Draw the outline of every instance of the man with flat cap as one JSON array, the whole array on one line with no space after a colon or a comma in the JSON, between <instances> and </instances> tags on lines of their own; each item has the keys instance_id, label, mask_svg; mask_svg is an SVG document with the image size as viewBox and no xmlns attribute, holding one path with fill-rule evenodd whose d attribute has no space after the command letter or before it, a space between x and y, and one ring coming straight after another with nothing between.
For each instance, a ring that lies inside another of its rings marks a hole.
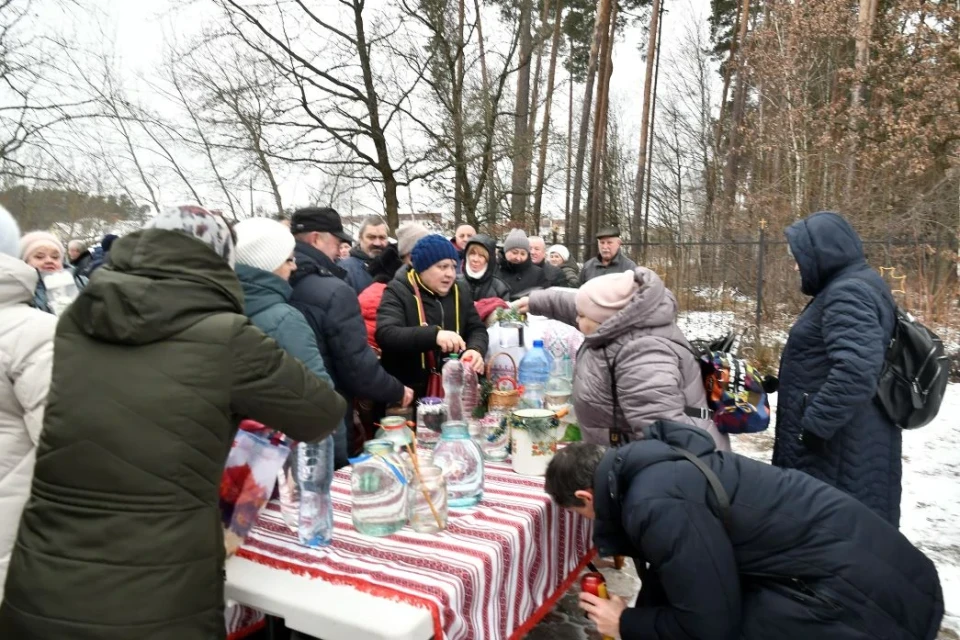
<instances>
[{"instance_id":1,"label":"man with flat cap","mask_svg":"<svg viewBox=\"0 0 960 640\"><path fill-rule=\"evenodd\" d=\"M339 468L348 464L347 459L356 452L352 435L354 398L364 398L380 403L410 405L414 392L384 370L367 340L367 335L356 292L345 280L346 272L334 262L342 242L351 242L350 236L345 233L339 213L328 207L314 207L297 210L292 216L291 231L297 240L294 253L297 267L288 283L294 288L290 303L303 313L314 332L326 369L330 373L337 391L347 400L348 410L345 424L335 432L335 466Z\"/></svg>"},{"instance_id":2,"label":"man with flat cap","mask_svg":"<svg viewBox=\"0 0 960 640\"><path fill-rule=\"evenodd\" d=\"M622 242L620 238L620 231L615 227L605 227L600 230L596 237L598 242L598 255L586 262L581 271L580 278L581 285L592 279L606 274L633 271L637 266L633 261L621 253Z\"/></svg>"}]
</instances>

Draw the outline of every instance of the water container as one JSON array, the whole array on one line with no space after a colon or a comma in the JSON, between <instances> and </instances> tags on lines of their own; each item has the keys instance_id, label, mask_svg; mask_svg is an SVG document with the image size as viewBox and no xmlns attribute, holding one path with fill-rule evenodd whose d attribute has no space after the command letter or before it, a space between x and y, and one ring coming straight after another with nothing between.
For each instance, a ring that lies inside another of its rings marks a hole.
<instances>
[{"instance_id":1,"label":"water container","mask_svg":"<svg viewBox=\"0 0 960 640\"><path fill-rule=\"evenodd\" d=\"M473 507L480 502L483 494L484 472L483 456L479 446L472 440L466 422L451 421L442 425L442 436L434 451L434 464L442 469L447 484L448 504L451 508Z\"/></svg>"},{"instance_id":2,"label":"water container","mask_svg":"<svg viewBox=\"0 0 960 640\"><path fill-rule=\"evenodd\" d=\"M462 394L464 382L464 369L458 355L452 354L443 366L441 374L444 391L444 401L447 407L448 419L452 421L460 421L465 419L463 411Z\"/></svg>"},{"instance_id":3,"label":"water container","mask_svg":"<svg viewBox=\"0 0 960 640\"><path fill-rule=\"evenodd\" d=\"M351 490L352 503L351 512L353 523L359 533L374 536L386 536L397 532L406 525L409 515L407 502L409 479L404 470L404 464L396 454L392 441L375 439L364 443L364 455L352 461Z\"/></svg>"},{"instance_id":4,"label":"water container","mask_svg":"<svg viewBox=\"0 0 960 640\"><path fill-rule=\"evenodd\" d=\"M542 340L535 340L531 349L525 354L520 363L519 368L520 385L527 386L533 384L540 385L541 388L545 387L550 375L553 360L549 353L544 349Z\"/></svg>"},{"instance_id":5,"label":"water container","mask_svg":"<svg viewBox=\"0 0 960 640\"><path fill-rule=\"evenodd\" d=\"M56 272L43 274L43 285L46 290L47 303L51 311L56 315L62 315L79 294L79 290L72 272L66 269Z\"/></svg>"},{"instance_id":6,"label":"water container","mask_svg":"<svg viewBox=\"0 0 960 640\"><path fill-rule=\"evenodd\" d=\"M281 473L279 488L282 515L287 526L297 533L301 544L309 546L324 546L331 543L333 532L333 506L330 492L334 469L334 448L333 435L318 442L298 444Z\"/></svg>"}]
</instances>

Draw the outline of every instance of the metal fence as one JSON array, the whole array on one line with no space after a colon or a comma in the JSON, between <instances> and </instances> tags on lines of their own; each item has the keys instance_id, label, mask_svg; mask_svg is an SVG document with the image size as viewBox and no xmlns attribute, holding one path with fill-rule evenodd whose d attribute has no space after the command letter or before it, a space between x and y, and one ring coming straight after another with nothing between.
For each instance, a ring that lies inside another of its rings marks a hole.
<instances>
[{"instance_id":1,"label":"metal fence","mask_svg":"<svg viewBox=\"0 0 960 640\"><path fill-rule=\"evenodd\" d=\"M622 250L639 264L649 267L659 274L676 296L685 322L694 324L683 328L695 338L709 337L711 331L718 335L732 328L751 334L756 342L782 343L790 326L809 299L800 292L800 277L781 234L775 238L766 230L760 229L754 239L733 241L700 241L665 243L624 244ZM867 239L863 241L868 263L880 272L901 304L928 322L947 327L957 327L958 266L956 242L887 238L882 240ZM589 246L581 255L595 254L595 247Z\"/></svg>"}]
</instances>

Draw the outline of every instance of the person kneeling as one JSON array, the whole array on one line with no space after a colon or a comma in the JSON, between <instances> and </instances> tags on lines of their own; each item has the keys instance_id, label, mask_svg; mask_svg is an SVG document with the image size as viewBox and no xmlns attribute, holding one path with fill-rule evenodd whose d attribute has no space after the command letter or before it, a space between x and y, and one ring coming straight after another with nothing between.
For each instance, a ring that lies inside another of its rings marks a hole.
<instances>
[{"instance_id":1,"label":"person kneeling","mask_svg":"<svg viewBox=\"0 0 960 640\"><path fill-rule=\"evenodd\" d=\"M945 609L936 567L894 527L855 499L803 473L780 469L728 452L718 452L706 431L662 420L646 427L642 439L615 450L588 443L574 443L558 452L546 471L546 491L560 506L595 520L594 542L601 555L632 555L643 583L635 608L616 597L606 601L582 592L579 602L604 635L647 640L748 640L829 638L833 640L934 640Z\"/></svg>"}]
</instances>

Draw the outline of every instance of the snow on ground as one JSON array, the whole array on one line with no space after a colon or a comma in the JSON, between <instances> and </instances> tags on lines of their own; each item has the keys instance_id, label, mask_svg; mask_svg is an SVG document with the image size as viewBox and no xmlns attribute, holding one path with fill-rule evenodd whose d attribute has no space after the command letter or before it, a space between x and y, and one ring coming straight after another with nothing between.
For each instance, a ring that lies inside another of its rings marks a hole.
<instances>
[{"instance_id":1,"label":"snow on ground","mask_svg":"<svg viewBox=\"0 0 960 640\"><path fill-rule=\"evenodd\" d=\"M937 420L923 428L903 433L903 494L901 504L901 531L937 565L944 596L946 611L941 638L957 638L960 631L960 384L951 384L948 389ZM733 437L735 452L767 462L772 454L774 433L772 428L765 433Z\"/></svg>"}]
</instances>

